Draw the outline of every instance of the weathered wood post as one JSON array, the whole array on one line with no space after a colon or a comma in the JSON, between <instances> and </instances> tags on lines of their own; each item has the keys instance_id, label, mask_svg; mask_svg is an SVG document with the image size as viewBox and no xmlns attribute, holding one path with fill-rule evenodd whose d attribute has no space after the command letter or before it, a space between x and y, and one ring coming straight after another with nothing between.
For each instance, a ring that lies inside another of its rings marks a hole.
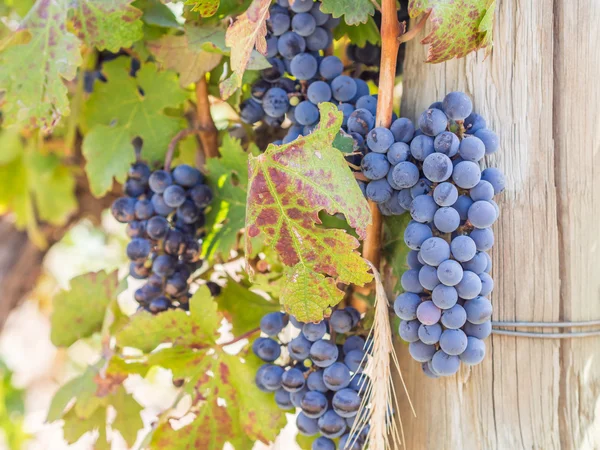
<instances>
[{"instance_id":1,"label":"weathered wood post","mask_svg":"<svg viewBox=\"0 0 600 450\"><path fill-rule=\"evenodd\" d=\"M497 4L493 54L485 60L483 52L438 65L424 64L426 49L415 41L408 43L401 115L414 119L423 109L452 90L462 90L472 95L475 106L501 138L501 149L485 161L500 168L506 173L507 189L499 198L501 216L495 227L496 243L492 251L495 288L491 298L495 308L493 320L548 321L570 321L600 319L600 30L600 1L584 0L575 3L564 0L513 0ZM488 355L484 363L472 369L465 368L449 379L430 380L423 375L419 364L410 359L406 345L397 345L403 372L418 418L413 418L404 397L401 411L409 450L430 449L511 449L600 449L600 338L538 339L494 335L487 340Z\"/></svg>"}]
</instances>

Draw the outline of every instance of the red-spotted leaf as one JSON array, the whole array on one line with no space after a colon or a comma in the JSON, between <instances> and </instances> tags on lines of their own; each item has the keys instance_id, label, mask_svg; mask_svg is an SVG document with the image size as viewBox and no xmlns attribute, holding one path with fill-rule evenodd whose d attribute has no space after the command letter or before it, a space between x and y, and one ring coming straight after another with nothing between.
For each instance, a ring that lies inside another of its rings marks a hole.
<instances>
[{"instance_id":1,"label":"red-spotted leaf","mask_svg":"<svg viewBox=\"0 0 600 450\"><path fill-rule=\"evenodd\" d=\"M341 292L335 286L336 282L351 283L362 285L371 280L367 264L357 251L360 242L344 230L323 227L319 218L320 210L332 215L342 213L351 227L364 239L370 216L368 205L342 155L332 144L342 124L342 115L333 104L323 103L320 107L321 120L318 128L310 135L278 147L272 145L261 156L249 158L249 185L247 201L246 226L248 237L246 241L246 255L252 255L252 240L261 239L275 250L283 264L291 268L286 275L287 283L280 299L286 310L302 321L320 321L327 309L341 301Z\"/></svg>"},{"instance_id":2,"label":"red-spotted leaf","mask_svg":"<svg viewBox=\"0 0 600 450\"><path fill-rule=\"evenodd\" d=\"M269 17L269 12L270 0L253 0L247 11L239 17L228 29L226 35L226 45L231 48L230 60L233 73L230 78L224 81L221 86L221 94L224 99L230 96L235 90L241 86L242 77L248 65L252 51L254 48L263 55L266 55L267 47L265 35L267 31L266 22Z\"/></svg>"},{"instance_id":3,"label":"red-spotted leaf","mask_svg":"<svg viewBox=\"0 0 600 450\"><path fill-rule=\"evenodd\" d=\"M493 16L496 2L492 0L455 0L451 2L444 0L410 0L409 9L410 16L414 18L431 10L430 20L432 24L432 30L420 43L430 45L426 62L437 63L456 58L463 57L469 53L482 48L486 48L486 54L491 51L492 39Z\"/></svg>"},{"instance_id":4,"label":"red-spotted leaf","mask_svg":"<svg viewBox=\"0 0 600 450\"><path fill-rule=\"evenodd\" d=\"M195 365L188 365L188 372L195 372L191 381L192 409L201 408L196 413L196 419L190 424L175 431L169 423L161 424L154 434L151 447L157 448L221 450L227 441L237 449L251 448L254 441L259 440L265 443L272 442L285 422L284 414L276 408L272 395L261 392L253 383L254 375L257 368L254 358L250 358L244 362L237 356L227 354L218 350L215 354L206 355Z\"/></svg>"},{"instance_id":5,"label":"red-spotted leaf","mask_svg":"<svg viewBox=\"0 0 600 450\"><path fill-rule=\"evenodd\" d=\"M135 42L143 37L141 16L143 11L131 6L132 0L77 0L73 7L73 26L79 37L90 46L95 46L100 49L106 49L113 52L118 52L121 47L129 47Z\"/></svg>"}]
</instances>

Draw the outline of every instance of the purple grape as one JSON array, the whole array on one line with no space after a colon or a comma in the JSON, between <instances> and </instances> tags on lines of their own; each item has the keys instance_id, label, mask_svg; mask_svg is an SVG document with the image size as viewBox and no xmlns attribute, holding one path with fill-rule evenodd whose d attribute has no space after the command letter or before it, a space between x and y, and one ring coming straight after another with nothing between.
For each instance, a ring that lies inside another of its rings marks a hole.
<instances>
[{"instance_id":1,"label":"purple grape","mask_svg":"<svg viewBox=\"0 0 600 450\"><path fill-rule=\"evenodd\" d=\"M458 329L465 325L466 319L466 312L462 306L458 304L456 304L450 308L443 311L440 320L443 326L448 329Z\"/></svg>"},{"instance_id":2,"label":"purple grape","mask_svg":"<svg viewBox=\"0 0 600 450\"><path fill-rule=\"evenodd\" d=\"M417 320L401 320L399 327L399 334L402 339L407 342L414 342L419 340L418 331L421 323Z\"/></svg>"},{"instance_id":3,"label":"purple grape","mask_svg":"<svg viewBox=\"0 0 600 450\"><path fill-rule=\"evenodd\" d=\"M419 271L419 281L422 286L426 289L432 291L436 286L440 284L440 280L439 280L436 268L428 265L423 265Z\"/></svg>"},{"instance_id":4,"label":"purple grape","mask_svg":"<svg viewBox=\"0 0 600 450\"><path fill-rule=\"evenodd\" d=\"M310 342L306 340L309 344L309 353L307 350L307 358L310 354L310 358L317 367L325 368L331 366L337 359L339 355L339 351L335 343L322 339L315 342L310 347Z\"/></svg>"},{"instance_id":5,"label":"purple grape","mask_svg":"<svg viewBox=\"0 0 600 450\"><path fill-rule=\"evenodd\" d=\"M394 311L398 317L404 320L412 320L417 318L417 309L421 302L421 298L416 294L407 292L399 295L396 299L394 303Z\"/></svg>"},{"instance_id":6,"label":"purple grape","mask_svg":"<svg viewBox=\"0 0 600 450\"><path fill-rule=\"evenodd\" d=\"M413 139L415 128L413 124L409 119L405 118L399 118L394 121L391 126L390 130L393 134L396 142L400 142L409 143Z\"/></svg>"},{"instance_id":7,"label":"purple grape","mask_svg":"<svg viewBox=\"0 0 600 450\"><path fill-rule=\"evenodd\" d=\"M335 391L341 390L349 385L351 377L350 371L346 365L340 362L336 362L324 369L323 376L323 382L330 390Z\"/></svg>"},{"instance_id":8,"label":"purple grape","mask_svg":"<svg viewBox=\"0 0 600 450\"><path fill-rule=\"evenodd\" d=\"M478 138L474 136L467 136L460 142L459 150L459 154L463 160L468 161L478 162L484 157L486 153L484 143Z\"/></svg>"},{"instance_id":9,"label":"purple grape","mask_svg":"<svg viewBox=\"0 0 600 450\"><path fill-rule=\"evenodd\" d=\"M445 131L448 124L447 118L443 111L436 109L428 109L422 113L419 119L418 123L419 127L424 134L430 136L435 136Z\"/></svg>"},{"instance_id":10,"label":"purple grape","mask_svg":"<svg viewBox=\"0 0 600 450\"><path fill-rule=\"evenodd\" d=\"M417 136L411 141L410 146L411 153L414 158L420 161L424 161L426 157L433 153L434 153L434 140L430 136L422 135Z\"/></svg>"},{"instance_id":11,"label":"purple grape","mask_svg":"<svg viewBox=\"0 0 600 450\"><path fill-rule=\"evenodd\" d=\"M496 152L499 147L499 141L498 137L494 131L487 129L479 129L474 133L476 137L480 139L483 143L485 148L485 154L492 154Z\"/></svg>"},{"instance_id":12,"label":"purple grape","mask_svg":"<svg viewBox=\"0 0 600 450\"><path fill-rule=\"evenodd\" d=\"M440 347L446 354L451 355L460 355L466 349L467 345L467 336L462 330L458 329L447 329L441 334L440 341Z\"/></svg>"},{"instance_id":13,"label":"purple grape","mask_svg":"<svg viewBox=\"0 0 600 450\"><path fill-rule=\"evenodd\" d=\"M472 102L468 95L462 92L455 91L446 95L442 103L444 112L449 119L457 121L466 119L472 112L473 107Z\"/></svg>"},{"instance_id":14,"label":"purple grape","mask_svg":"<svg viewBox=\"0 0 600 450\"><path fill-rule=\"evenodd\" d=\"M443 182L436 186L433 192L433 197L435 202L440 206L446 207L451 206L457 201L458 197L458 191L455 186L451 183L447 182Z\"/></svg>"},{"instance_id":15,"label":"purple grape","mask_svg":"<svg viewBox=\"0 0 600 450\"><path fill-rule=\"evenodd\" d=\"M443 350L438 350L433 356L431 360L431 367L434 373L440 376L450 376L455 374L458 370L460 366L460 360L458 356L446 354Z\"/></svg>"},{"instance_id":16,"label":"purple grape","mask_svg":"<svg viewBox=\"0 0 600 450\"><path fill-rule=\"evenodd\" d=\"M435 345L439 340L442 333L442 328L439 323L436 323L432 325L420 325L418 329L418 339L425 344L431 345Z\"/></svg>"},{"instance_id":17,"label":"purple grape","mask_svg":"<svg viewBox=\"0 0 600 450\"><path fill-rule=\"evenodd\" d=\"M450 246L452 255L457 261L461 262L465 262L471 260L475 255L477 251L476 245L472 238L466 235L462 235L454 238L451 242Z\"/></svg>"},{"instance_id":18,"label":"purple grape","mask_svg":"<svg viewBox=\"0 0 600 450\"><path fill-rule=\"evenodd\" d=\"M469 336L467 345L464 351L459 357L462 362L469 365L474 365L478 364L482 362L485 356L486 351L486 347L485 342L475 337Z\"/></svg>"},{"instance_id":19,"label":"purple grape","mask_svg":"<svg viewBox=\"0 0 600 450\"><path fill-rule=\"evenodd\" d=\"M419 362L426 362L431 360L435 353L436 349L434 345L429 345L424 343L420 341L411 342L409 345L409 352L413 359Z\"/></svg>"},{"instance_id":20,"label":"purple grape","mask_svg":"<svg viewBox=\"0 0 600 450\"><path fill-rule=\"evenodd\" d=\"M452 174L452 178L455 184L459 187L463 189L470 189L477 185L481 179L481 171L478 165L471 161L462 161L455 166Z\"/></svg>"},{"instance_id":21,"label":"purple grape","mask_svg":"<svg viewBox=\"0 0 600 450\"><path fill-rule=\"evenodd\" d=\"M447 131L441 133L437 135L434 141L434 149L435 151L446 155L451 158L457 154L460 146L460 141L458 137L452 132Z\"/></svg>"},{"instance_id":22,"label":"purple grape","mask_svg":"<svg viewBox=\"0 0 600 450\"><path fill-rule=\"evenodd\" d=\"M300 403L302 411L307 417L313 419L317 419L323 415L327 411L328 401L323 393L316 391L308 391L303 397Z\"/></svg>"},{"instance_id":23,"label":"purple grape","mask_svg":"<svg viewBox=\"0 0 600 450\"><path fill-rule=\"evenodd\" d=\"M402 274L401 281L402 286L405 291L417 294L423 292L423 287L419 281L419 270L410 269L406 271Z\"/></svg>"},{"instance_id":24,"label":"purple grape","mask_svg":"<svg viewBox=\"0 0 600 450\"><path fill-rule=\"evenodd\" d=\"M446 241L437 237L431 237L423 242L420 251L422 259L429 265L437 267L442 262L450 258L450 247Z\"/></svg>"},{"instance_id":25,"label":"purple grape","mask_svg":"<svg viewBox=\"0 0 600 450\"><path fill-rule=\"evenodd\" d=\"M468 212L468 219L474 227L481 229L490 227L495 221L497 217L497 212L494 206L490 202L481 200L475 202L469 207Z\"/></svg>"},{"instance_id":26,"label":"purple grape","mask_svg":"<svg viewBox=\"0 0 600 450\"><path fill-rule=\"evenodd\" d=\"M370 150L374 152L381 153L386 153L390 147L394 142L394 137L392 133L389 129L382 127L376 127L370 131L367 135L367 144Z\"/></svg>"},{"instance_id":27,"label":"purple grape","mask_svg":"<svg viewBox=\"0 0 600 450\"><path fill-rule=\"evenodd\" d=\"M489 182L493 187L496 195L504 191L505 187L505 178L503 173L499 169L491 167L484 170L481 175L481 179Z\"/></svg>"},{"instance_id":28,"label":"purple grape","mask_svg":"<svg viewBox=\"0 0 600 450\"><path fill-rule=\"evenodd\" d=\"M481 324L489 320L491 317L493 310L491 302L487 298L479 296L471 300L465 302L463 306L467 314L467 319L470 323L477 324Z\"/></svg>"},{"instance_id":29,"label":"purple grape","mask_svg":"<svg viewBox=\"0 0 600 450\"><path fill-rule=\"evenodd\" d=\"M487 338L491 333L492 329L492 325L490 320L487 321L480 324L473 324L467 321L464 326L465 333L469 336L475 337L482 340Z\"/></svg>"},{"instance_id":30,"label":"purple grape","mask_svg":"<svg viewBox=\"0 0 600 450\"><path fill-rule=\"evenodd\" d=\"M454 208L450 207L442 207L435 212L433 221L435 226L440 232L445 233L449 233L453 232L459 228L460 222L460 217L458 213Z\"/></svg>"},{"instance_id":31,"label":"purple grape","mask_svg":"<svg viewBox=\"0 0 600 450\"><path fill-rule=\"evenodd\" d=\"M493 290L494 286L494 282L492 278L489 274L484 272L484 273L479 274L479 278L481 279L482 284L482 288L480 294L481 295L485 297L489 296Z\"/></svg>"},{"instance_id":32,"label":"purple grape","mask_svg":"<svg viewBox=\"0 0 600 450\"><path fill-rule=\"evenodd\" d=\"M455 287L458 293L459 297L466 300L473 299L479 295L482 287L481 280L478 275L470 271L465 270L463 273L463 278Z\"/></svg>"},{"instance_id":33,"label":"purple grape","mask_svg":"<svg viewBox=\"0 0 600 450\"><path fill-rule=\"evenodd\" d=\"M404 236L404 240L406 244L410 249L415 250L420 250L422 243L432 236L432 231L430 227L424 224L416 222L412 222L408 224L405 230Z\"/></svg>"},{"instance_id":34,"label":"purple grape","mask_svg":"<svg viewBox=\"0 0 600 450\"><path fill-rule=\"evenodd\" d=\"M458 296L457 292L455 288L451 286L447 286L443 284L439 284L433 289L432 294L432 301L438 308L443 309L448 309L455 305L458 300Z\"/></svg>"},{"instance_id":35,"label":"purple grape","mask_svg":"<svg viewBox=\"0 0 600 450\"><path fill-rule=\"evenodd\" d=\"M448 259L450 260L443 261L438 267L437 270L437 277L444 285L449 286L455 286L462 279L463 275L463 267L457 261Z\"/></svg>"},{"instance_id":36,"label":"purple grape","mask_svg":"<svg viewBox=\"0 0 600 450\"><path fill-rule=\"evenodd\" d=\"M420 195L415 198L411 204L410 213L413 219L418 222L425 223L429 223L433 221L435 213L438 209L437 205L431 196L427 195Z\"/></svg>"},{"instance_id":37,"label":"purple grape","mask_svg":"<svg viewBox=\"0 0 600 450\"><path fill-rule=\"evenodd\" d=\"M395 165L399 163L407 160L410 154L410 147L406 143L400 142L394 142L391 146L387 152L387 158L391 165Z\"/></svg>"},{"instance_id":38,"label":"purple grape","mask_svg":"<svg viewBox=\"0 0 600 450\"><path fill-rule=\"evenodd\" d=\"M440 320L441 314L441 310L431 301L425 301L420 303L417 309L416 314L418 320L423 324L428 325L432 325L436 323Z\"/></svg>"}]
</instances>

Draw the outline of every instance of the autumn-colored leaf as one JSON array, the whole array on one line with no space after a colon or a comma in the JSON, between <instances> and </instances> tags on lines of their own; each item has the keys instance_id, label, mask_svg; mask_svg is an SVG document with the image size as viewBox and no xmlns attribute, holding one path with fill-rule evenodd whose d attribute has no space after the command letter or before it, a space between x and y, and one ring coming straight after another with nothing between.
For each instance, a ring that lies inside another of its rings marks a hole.
<instances>
[{"instance_id":1,"label":"autumn-colored leaf","mask_svg":"<svg viewBox=\"0 0 600 450\"><path fill-rule=\"evenodd\" d=\"M188 5L193 5L192 11L199 13L201 17L210 17L214 15L217 11L220 4L220 0L187 0L185 4Z\"/></svg>"},{"instance_id":2,"label":"autumn-colored leaf","mask_svg":"<svg viewBox=\"0 0 600 450\"><path fill-rule=\"evenodd\" d=\"M147 45L159 62L165 67L173 70L179 74L180 86L185 87L196 82L217 66L222 59L222 55L214 52L205 51L201 49L196 51L189 47L187 35L166 35L155 41L149 42Z\"/></svg>"},{"instance_id":3,"label":"autumn-colored leaf","mask_svg":"<svg viewBox=\"0 0 600 450\"><path fill-rule=\"evenodd\" d=\"M269 17L269 12L270 0L253 0L247 11L239 17L228 29L226 35L226 45L231 48L230 60L233 73L230 78L222 83L221 88L221 94L224 99L229 97L235 90L241 86L243 74L248 65L252 51L255 47L261 54L266 55L267 48L266 37L267 28L265 23Z\"/></svg>"},{"instance_id":4,"label":"autumn-colored leaf","mask_svg":"<svg viewBox=\"0 0 600 450\"><path fill-rule=\"evenodd\" d=\"M496 4L496 0L457 0L450 2L443 0L410 0L409 9L410 16L414 18L424 13L430 12L430 19L432 26L432 30L420 43L429 45L428 53L426 62L437 63L464 56L471 52L482 48L486 48L486 55L490 51L492 40L493 17Z\"/></svg>"},{"instance_id":5,"label":"autumn-colored leaf","mask_svg":"<svg viewBox=\"0 0 600 450\"><path fill-rule=\"evenodd\" d=\"M286 310L302 321L320 321L323 317L323 313L341 299L340 292L335 286L336 282L363 284L370 281L368 266L356 250L359 245L359 241L344 230L320 227L319 211L324 211L331 215L341 213L360 238L366 237L366 228L370 221L369 208L351 172L345 163L342 153L332 145L342 123L342 115L333 104L324 103L320 105L321 120L318 128L310 135L278 147L271 145L263 155L249 158L249 185L247 201L246 227L248 237L246 241L246 255L252 255L252 241L260 238L275 250L283 264L293 269L286 274L289 283L301 283L287 286L280 299ZM299 288L310 285L309 291Z\"/></svg>"}]
</instances>

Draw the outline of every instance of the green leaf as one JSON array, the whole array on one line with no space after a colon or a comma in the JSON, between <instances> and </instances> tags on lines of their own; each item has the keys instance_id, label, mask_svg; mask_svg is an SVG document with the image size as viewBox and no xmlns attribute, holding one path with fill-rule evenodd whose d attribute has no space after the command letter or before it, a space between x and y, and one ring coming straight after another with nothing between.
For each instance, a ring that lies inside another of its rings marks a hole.
<instances>
[{"instance_id":1,"label":"green leaf","mask_svg":"<svg viewBox=\"0 0 600 450\"><path fill-rule=\"evenodd\" d=\"M92 334L101 330L107 308L112 301L116 301L116 297L123 289L118 280L118 276L116 271L109 274L103 271L96 273L90 273L79 276L71 280L70 289L59 292L54 299L54 308L51 319L51 339L53 344L60 347L69 346L79 339L91 336Z\"/></svg>"},{"instance_id":2,"label":"green leaf","mask_svg":"<svg viewBox=\"0 0 600 450\"><path fill-rule=\"evenodd\" d=\"M302 321L320 321L328 307L336 304L341 298L342 293L335 286L336 282L364 284L371 280L367 264L356 250L359 245L358 240L343 230L320 227L319 212L325 210L330 216L340 212L363 240L371 217L368 205L344 159L342 153L332 145L342 123L342 115L333 104L320 104L321 122L316 130L310 135L278 147L270 145L262 155L249 158L249 185L247 201L246 230L246 255L252 255L252 241L260 237L264 243L275 250L283 264L294 269L286 273L288 285L284 287L280 300L286 310Z\"/></svg>"},{"instance_id":3,"label":"green leaf","mask_svg":"<svg viewBox=\"0 0 600 450\"><path fill-rule=\"evenodd\" d=\"M225 43L225 29L217 25L214 26L196 22L186 22L185 27L185 31L190 48L196 50L204 50L229 55L229 49Z\"/></svg>"},{"instance_id":4,"label":"green leaf","mask_svg":"<svg viewBox=\"0 0 600 450\"><path fill-rule=\"evenodd\" d=\"M132 0L77 0L74 9L73 25L78 35L87 45L96 47L101 50L105 49L116 53L123 47L128 48L136 41L143 38L141 16L143 12L131 5Z\"/></svg>"},{"instance_id":5,"label":"green leaf","mask_svg":"<svg viewBox=\"0 0 600 450\"><path fill-rule=\"evenodd\" d=\"M135 0L133 6L143 11L143 15L142 19L146 24L166 28L179 28L180 26L175 15L172 10L158 0Z\"/></svg>"},{"instance_id":6,"label":"green leaf","mask_svg":"<svg viewBox=\"0 0 600 450\"><path fill-rule=\"evenodd\" d=\"M148 47L160 63L165 67L173 70L179 74L180 85L184 87L199 80L218 65L222 59L222 55L200 49L196 51L190 47L186 36L165 35L158 40L148 43Z\"/></svg>"},{"instance_id":7,"label":"green leaf","mask_svg":"<svg viewBox=\"0 0 600 450\"><path fill-rule=\"evenodd\" d=\"M403 273L408 269L406 259L410 250L404 242L403 238L405 229L411 219L410 214L407 213L400 216L384 216L384 240L382 248L383 255L389 264L396 279L395 290L397 291L401 290L400 279Z\"/></svg>"},{"instance_id":8,"label":"green leaf","mask_svg":"<svg viewBox=\"0 0 600 450\"><path fill-rule=\"evenodd\" d=\"M262 317L267 313L280 310L280 305L276 302L271 302L238 283L234 280L230 278L217 298L219 310L227 314L226 316L233 326L232 332L236 335L240 335L257 327Z\"/></svg>"},{"instance_id":9,"label":"green leaf","mask_svg":"<svg viewBox=\"0 0 600 450\"><path fill-rule=\"evenodd\" d=\"M112 428L118 430L119 432L130 447L133 447L137 437L138 431L144 427L143 421L140 414L143 409L141 405L136 402L132 396L127 393L123 386L120 386L111 399L111 404L116 411L117 415L112 424Z\"/></svg>"},{"instance_id":10,"label":"green leaf","mask_svg":"<svg viewBox=\"0 0 600 450\"><path fill-rule=\"evenodd\" d=\"M97 386L94 380L94 377L97 372L90 367L83 374L69 381L59 388L52 399L49 409L47 419L48 422L56 421L61 419L65 410L73 398L76 398L83 395L91 395L96 392Z\"/></svg>"},{"instance_id":11,"label":"green leaf","mask_svg":"<svg viewBox=\"0 0 600 450\"><path fill-rule=\"evenodd\" d=\"M209 173L208 180L213 190L214 198L206 218L206 226L209 232L205 239L203 246L204 257L210 260L217 255L229 256L229 252L237 247L237 235L244 226L246 207L246 195L248 183L248 171L247 167L248 155L241 146L240 140L230 137L227 132L223 137L220 149L221 158L209 158L205 164ZM252 143L247 151L258 154L258 148Z\"/></svg>"},{"instance_id":12,"label":"green leaf","mask_svg":"<svg viewBox=\"0 0 600 450\"><path fill-rule=\"evenodd\" d=\"M233 73L229 79L224 81L221 85L221 90L222 98L225 99L232 95L241 85L244 72L248 65L253 49L256 48L261 54L266 55L267 48L266 39L266 33L267 31L266 22L269 16L269 12L270 0L253 0L247 11L239 17L228 29L226 33L226 44L231 50L230 60Z\"/></svg>"},{"instance_id":13,"label":"green leaf","mask_svg":"<svg viewBox=\"0 0 600 450\"><path fill-rule=\"evenodd\" d=\"M306 436L299 433L298 433L296 437L296 441L299 447L303 450L311 450L313 442L317 439L317 436Z\"/></svg>"},{"instance_id":14,"label":"green leaf","mask_svg":"<svg viewBox=\"0 0 600 450\"><path fill-rule=\"evenodd\" d=\"M332 144L335 148L344 153L353 153L354 149L355 142L353 138L341 130L336 136Z\"/></svg>"},{"instance_id":15,"label":"green leaf","mask_svg":"<svg viewBox=\"0 0 600 450\"><path fill-rule=\"evenodd\" d=\"M368 17L367 22L353 26L348 25L343 20L334 30L334 35L335 39L339 39L343 37L347 37L351 43L363 48L368 43L376 45L381 42L380 32L375 22L372 17Z\"/></svg>"},{"instance_id":16,"label":"green leaf","mask_svg":"<svg viewBox=\"0 0 600 450\"><path fill-rule=\"evenodd\" d=\"M94 449L110 449L107 439L106 432L106 408L98 408L93 415L87 418L82 418L78 416L73 409L63 416L64 423L63 428L64 439L70 444L77 442L86 432L99 431L99 436L94 446Z\"/></svg>"},{"instance_id":17,"label":"green leaf","mask_svg":"<svg viewBox=\"0 0 600 450\"><path fill-rule=\"evenodd\" d=\"M142 311L133 316L131 321L117 335L117 344L122 347L134 347L146 352L153 350L159 345L165 343L171 343L175 346L183 346L193 348L201 348L209 346L215 342L220 322L217 312L217 305L212 298L208 289L203 285L193 296L190 300L190 315L182 310L170 310L155 316L149 313Z\"/></svg>"},{"instance_id":18,"label":"green leaf","mask_svg":"<svg viewBox=\"0 0 600 450\"><path fill-rule=\"evenodd\" d=\"M70 114L67 88L62 80L73 80L82 61L79 51L79 40L66 29L68 2L64 0L38 0L20 25L19 30L13 37L11 43L0 54L0 91L4 91L3 116L7 124L19 123L34 127L40 127L46 131L52 130L61 116Z\"/></svg>"},{"instance_id":19,"label":"green leaf","mask_svg":"<svg viewBox=\"0 0 600 450\"><path fill-rule=\"evenodd\" d=\"M369 17L373 15L375 11L373 3L369 0L322 0L321 10L322 12L331 14L334 18L340 18L343 14L345 22L349 25L357 25L360 23L365 23L368 21Z\"/></svg>"},{"instance_id":20,"label":"green leaf","mask_svg":"<svg viewBox=\"0 0 600 450\"><path fill-rule=\"evenodd\" d=\"M149 162L159 161L163 159L171 139L184 125L182 118L170 117L165 114L165 109L178 107L186 98L186 93L178 86L177 77L173 72L157 72L155 64L145 63L135 78L129 76L130 59L122 57L104 65L104 72L108 80L108 83L96 83L94 92L85 104L85 119L89 130L84 139L82 149L87 161L86 168L92 193L99 198L111 188L114 178L124 183L129 166L136 160L131 142L136 136L143 139L142 157Z\"/></svg>"},{"instance_id":21,"label":"green leaf","mask_svg":"<svg viewBox=\"0 0 600 450\"><path fill-rule=\"evenodd\" d=\"M492 42L493 17L496 0L458 0L450 2L443 0L411 0L409 4L410 17L414 18L431 10L429 19L432 25L431 32L420 43L430 45L426 62L437 63L464 56L473 51L483 48L489 53Z\"/></svg>"},{"instance_id":22,"label":"green leaf","mask_svg":"<svg viewBox=\"0 0 600 450\"><path fill-rule=\"evenodd\" d=\"M214 355L206 356L200 365L194 368L198 370L195 380L194 390L196 394L191 397L196 400L192 406L201 406L194 421L190 425L178 430L173 430L169 423L162 424L154 434L151 447L158 448L221 450L226 442L230 442L235 448L252 448L252 441L259 440L266 443L274 440L280 430L285 424L284 414L276 408L272 395L263 393L256 387L253 381L257 367L254 358L249 358L244 364L239 357L219 351ZM222 398L226 406L217 400Z\"/></svg>"}]
</instances>

